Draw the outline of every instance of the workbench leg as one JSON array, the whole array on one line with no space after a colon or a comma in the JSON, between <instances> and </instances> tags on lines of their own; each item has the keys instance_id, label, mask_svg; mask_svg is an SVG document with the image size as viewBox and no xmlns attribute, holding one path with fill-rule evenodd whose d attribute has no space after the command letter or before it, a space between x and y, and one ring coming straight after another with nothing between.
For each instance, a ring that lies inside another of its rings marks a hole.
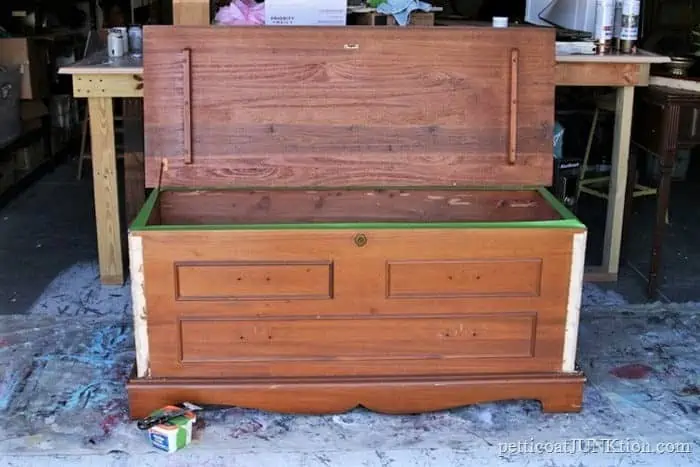
<instances>
[{"instance_id":1,"label":"workbench leg","mask_svg":"<svg viewBox=\"0 0 700 467\"><path fill-rule=\"evenodd\" d=\"M624 214L626 185L628 173L628 163L631 140L631 133L634 97L634 86L618 87L617 94L614 137L606 223L603 249L604 247L602 268L606 274L615 276L619 273L620 252Z\"/></svg>"},{"instance_id":2,"label":"workbench leg","mask_svg":"<svg viewBox=\"0 0 700 467\"><path fill-rule=\"evenodd\" d=\"M91 139L91 147L95 209L97 232L98 254L101 282L108 285L120 285L124 283L124 278L118 191L116 158L114 132L113 106L111 98L105 97L88 98Z\"/></svg>"}]
</instances>

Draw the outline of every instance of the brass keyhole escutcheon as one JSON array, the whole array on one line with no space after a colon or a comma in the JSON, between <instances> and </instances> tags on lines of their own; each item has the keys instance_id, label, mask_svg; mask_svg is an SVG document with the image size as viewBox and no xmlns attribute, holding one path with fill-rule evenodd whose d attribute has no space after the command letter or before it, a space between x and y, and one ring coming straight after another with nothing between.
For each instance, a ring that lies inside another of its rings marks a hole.
<instances>
[{"instance_id":1,"label":"brass keyhole escutcheon","mask_svg":"<svg viewBox=\"0 0 700 467\"><path fill-rule=\"evenodd\" d=\"M356 234L354 238L354 242L358 247L362 247L366 245L368 240L365 234Z\"/></svg>"}]
</instances>

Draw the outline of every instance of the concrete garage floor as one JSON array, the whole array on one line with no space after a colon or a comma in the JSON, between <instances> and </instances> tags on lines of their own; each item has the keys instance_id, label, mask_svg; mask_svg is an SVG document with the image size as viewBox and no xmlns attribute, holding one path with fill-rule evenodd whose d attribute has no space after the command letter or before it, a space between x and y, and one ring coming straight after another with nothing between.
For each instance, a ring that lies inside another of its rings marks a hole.
<instances>
[{"instance_id":1,"label":"concrete garage floor","mask_svg":"<svg viewBox=\"0 0 700 467\"><path fill-rule=\"evenodd\" d=\"M614 287L585 286L578 363L588 376L583 411L579 414L542 415L538 404L529 401L487 404L436 413L411 416L382 416L358 409L346 414L320 417L288 416L234 408L204 414L192 445L172 456L155 450L127 417L124 381L133 361L128 282L124 287L101 287L97 273L90 180L75 182L75 166L66 163L0 211L0 381L0 464L13 466L94 465L136 466L165 465L260 466L344 466L585 465L700 465L700 353L700 303L690 281L698 279L691 261L700 251L689 229L698 228L692 212L681 214L683 188L674 186L675 217L669 238L678 254L667 254L665 296L680 303L642 303L644 286L637 274L625 265L623 279ZM660 453L661 448L675 448L676 453Z\"/></svg>"},{"instance_id":2,"label":"concrete garage floor","mask_svg":"<svg viewBox=\"0 0 700 467\"><path fill-rule=\"evenodd\" d=\"M94 205L89 167L86 163L86 176L80 181L76 180L77 166L75 162L59 165L55 171L44 176L0 209L0 314L25 314L44 290L56 276L77 262L95 260L97 255L94 219Z\"/></svg>"}]
</instances>

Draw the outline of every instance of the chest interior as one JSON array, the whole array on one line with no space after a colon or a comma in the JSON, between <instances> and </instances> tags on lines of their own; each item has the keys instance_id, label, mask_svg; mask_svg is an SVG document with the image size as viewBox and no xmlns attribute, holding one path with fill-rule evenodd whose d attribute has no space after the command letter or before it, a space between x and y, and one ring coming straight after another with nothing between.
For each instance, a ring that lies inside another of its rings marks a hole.
<instances>
[{"instance_id":1,"label":"chest interior","mask_svg":"<svg viewBox=\"0 0 700 467\"><path fill-rule=\"evenodd\" d=\"M164 190L152 197L138 223L147 229L189 226L193 228L222 227L250 227L301 226L329 227L335 224L362 224L367 227L380 226L417 227L421 226L498 225L520 224L555 225L574 218L545 190L466 190L432 189L329 189L288 189L272 190L256 189Z\"/></svg>"},{"instance_id":2,"label":"chest interior","mask_svg":"<svg viewBox=\"0 0 700 467\"><path fill-rule=\"evenodd\" d=\"M155 190L132 229L154 229L171 226L187 227L356 223L375 224L554 223L572 218L569 212L541 188L551 184L553 151L554 37L551 31L537 28L325 28L275 27L213 28L155 26L145 28L144 99L147 185Z\"/></svg>"}]
</instances>

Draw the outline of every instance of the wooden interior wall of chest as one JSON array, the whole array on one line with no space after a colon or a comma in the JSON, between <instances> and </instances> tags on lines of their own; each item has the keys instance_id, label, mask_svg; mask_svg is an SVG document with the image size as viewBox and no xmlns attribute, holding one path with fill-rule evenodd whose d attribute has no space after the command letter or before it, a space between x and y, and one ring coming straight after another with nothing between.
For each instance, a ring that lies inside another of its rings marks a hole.
<instances>
[{"instance_id":1,"label":"wooden interior wall of chest","mask_svg":"<svg viewBox=\"0 0 700 467\"><path fill-rule=\"evenodd\" d=\"M148 181L155 189L130 232L137 358L136 373L128 385L133 416L179 400L224 403L289 412L321 413L342 411L360 405L387 412L418 412L489 400L524 398L541 400L546 410L579 410L583 380L574 365L586 228L544 189L552 177L554 42L552 32L533 28L254 28L148 27L145 32L144 86Z\"/></svg>"}]
</instances>

